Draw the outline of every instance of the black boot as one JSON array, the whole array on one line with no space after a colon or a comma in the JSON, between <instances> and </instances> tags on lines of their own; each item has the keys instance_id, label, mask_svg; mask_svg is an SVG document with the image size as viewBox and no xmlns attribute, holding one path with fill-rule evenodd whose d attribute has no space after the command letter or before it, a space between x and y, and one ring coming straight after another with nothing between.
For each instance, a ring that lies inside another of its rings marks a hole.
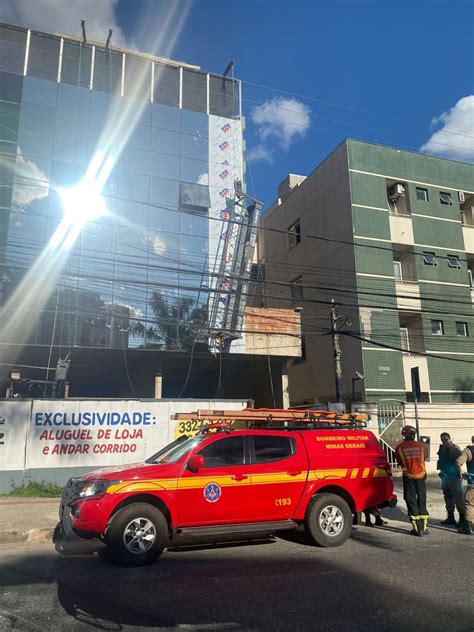
<instances>
[{"instance_id":1,"label":"black boot","mask_svg":"<svg viewBox=\"0 0 474 632\"><path fill-rule=\"evenodd\" d=\"M375 525L378 526L383 526L386 524L387 524L382 518L380 515L377 515L375 518Z\"/></svg>"},{"instance_id":2,"label":"black boot","mask_svg":"<svg viewBox=\"0 0 474 632\"><path fill-rule=\"evenodd\" d=\"M373 527L373 525L371 521L371 515L370 511L366 511L368 512L364 512L365 518L365 525L369 527Z\"/></svg>"},{"instance_id":3,"label":"black boot","mask_svg":"<svg viewBox=\"0 0 474 632\"><path fill-rule=\"evenodd\" d=\"M441 525L451 525L456 526L457 524L454 516L454 512L452 511L453 512L448 512L448 514L447 519L440 522Z\"/></svg>"},{"instance_id":4,"label":"black boot","mask_svg":"<svg viewBox=\"0 0 474 632\"><path fill-rule=\"evenodd\" d=\"M460 519L458 525L457 533L458 533L466 535L472 535L472 532L470 524L467 520L464 514L460 514Z\"/></svg>"},{"instance_id":5,"label":"black boot","mask_svg":"<svg viewBox=\"0 0 474 632\"><path fill-rule=\"evenodd\" d=\"M410 533L415 536L420 537L424 535L422 530L420 530L421 524L421 522L418 517L410 516L410 519L413 527Z\"/></svg>"}]
</instances>

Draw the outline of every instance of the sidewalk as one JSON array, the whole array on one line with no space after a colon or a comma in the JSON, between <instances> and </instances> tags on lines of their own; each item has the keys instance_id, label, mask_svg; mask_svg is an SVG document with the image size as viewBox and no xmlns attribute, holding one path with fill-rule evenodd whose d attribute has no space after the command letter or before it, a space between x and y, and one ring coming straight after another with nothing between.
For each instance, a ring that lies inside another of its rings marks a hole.
<instances>
[{"instance_id":1,"label":"sidewalk","mask_svg":"<svg viewBox=\"0 0 474 632\"><path fill-rule=\"evenodd\" d=\"M28 544L46 542L51 541L52 535L58 520L59 498L28 498L2 497L0 501L0 544L16 542L24 542ZM429 475L427 481L427 492L428 500L427 504L431 519L438 521L446 517L444 501L439 477L435 475ZM406 521L406 508L403 498L403 487L401 477L397 472L394 478L395 492L398 498L398 506L394 509L383 509L383 515L390 521Z\"/></svg>"},{"instance_id":2,"label":"sidewalk","mask_svg":"<svg viewBox=\"0 0 474 632\"><path fill-rule=\"evenodd\" d=\"M28 498L4 497L0 500L0 544L15 542L23 542L30 544L51 541L52 535L58 520L59 498Z\"/></svg>"}]
</instances>

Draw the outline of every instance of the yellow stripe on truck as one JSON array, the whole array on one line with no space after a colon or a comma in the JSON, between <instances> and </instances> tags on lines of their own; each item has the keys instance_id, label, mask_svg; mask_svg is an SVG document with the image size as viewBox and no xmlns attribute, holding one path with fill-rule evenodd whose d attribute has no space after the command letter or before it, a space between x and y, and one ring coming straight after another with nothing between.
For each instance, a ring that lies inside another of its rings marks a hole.
<instances>
[{"instance_id":1,"label":"yellow stripe on truck","mask_svg":"<svg viewBox=\"0 0 474 632\"><path fill-rule=\"evenodd\" d=\"M234 475L198 477L190 478L145 480L139 481L126 481L114 484L107 489L107 494L149 491L172 491L188 489L203 489L209 482L214 482L223 487L241 485L247 485L251 483L257 485L289 483L300 483L306 481L306 470L293 476L287 473L253 474L249 473L245 479L236 480ZM363 468L362 473L360 468L340 468L336 469L327 469L309 470L308 480L320 480L348 478L354 479L359 477L366 478L370 476L371 468ZM373 468L373 477L388 477L388 472L382 468Z\"/></svg>"}]
</instances>

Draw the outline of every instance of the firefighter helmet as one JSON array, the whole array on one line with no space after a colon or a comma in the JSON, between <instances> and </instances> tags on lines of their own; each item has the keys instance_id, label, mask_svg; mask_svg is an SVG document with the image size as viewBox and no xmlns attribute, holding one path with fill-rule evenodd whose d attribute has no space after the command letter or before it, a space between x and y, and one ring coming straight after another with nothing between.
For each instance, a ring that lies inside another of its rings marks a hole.
<instances>
[{"instance_id":1,"label":"firefighter helmet","mask_svg":"<svg viewBox=\"0 0 474 632\"><path fill-rule=\"evenodd\" d=\"M401 430L401 432L402 436L406 438L407 437L411 435L415 435L416 433L416 428L410 425L405 425Z\"/></svg>"}]
</instances>

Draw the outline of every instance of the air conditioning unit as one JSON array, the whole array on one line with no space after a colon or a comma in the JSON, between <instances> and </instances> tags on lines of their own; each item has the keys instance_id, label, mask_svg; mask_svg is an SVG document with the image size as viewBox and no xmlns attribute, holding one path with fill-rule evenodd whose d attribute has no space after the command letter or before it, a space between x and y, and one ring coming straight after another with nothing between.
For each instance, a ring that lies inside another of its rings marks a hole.
<instances>
[{"instance_id":1,"label":"air conditioning unit","mask_svg":"<svg viewBox=\"0 0 474 632\"><path fill-rule=\"evenodd\" d=\"M405 186L401 183L396 183L388 188L388 196L391 201L394 201L400 197L405 195Z\"/></svg>"},{"instance_id":2,"label":"air conditioning unit","mask_svg":"<svg viewBox=\"0 0 474 632\"><path fill-rule=\"evenodd\" d=\"M465 201L465 193L463 191L459 191L458 194L459 201L460 203L464 203Z\"/></svg>"}]
</instances>

